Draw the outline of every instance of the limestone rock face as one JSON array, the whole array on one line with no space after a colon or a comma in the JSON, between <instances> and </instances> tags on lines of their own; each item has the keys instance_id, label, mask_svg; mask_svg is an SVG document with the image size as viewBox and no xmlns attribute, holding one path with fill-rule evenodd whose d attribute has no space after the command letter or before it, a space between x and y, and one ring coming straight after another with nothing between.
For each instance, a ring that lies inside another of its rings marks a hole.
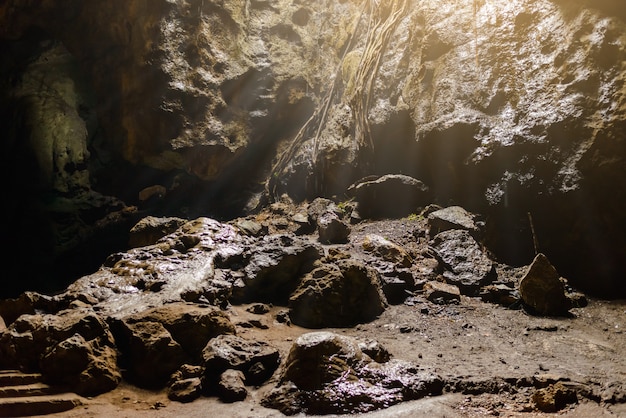
<instances>
[{"instance_id":1,"label":"limestone rock face","mask_svg":"<svg viewBox=\"0 0 626 418\"><path fill-rule=\"evenodd\" d=\"M12 145L27 145L46 124L11 136L9 152L38 164L45 181L60 187L83 186L88 177L83 165L96 164L94 153L99 151L98 165L122 159L136 168L140 164L162 174L173 170L186 178L187 186L201 184L209 197L197 199L197 188L167 186L168 196L205 210L208 203L241 209L257 198L265 181L268 200L287 192L299 200L342 193L362 176L400 173L428 185L430 195L441 205L457 204L488 217L486 244L506 262L526 265L535 253L532 238L574 284L602 295L625 290L626 240L621 232L626 228L626 145L623 121L626 117L625 72L621 66L626 57L625 16L619 0L471 2L443 4L439 1L370 2L365 9L359 2L323 0L305 4L299 1L127 1L119 4L104 1L44 0L37 3L9 0L0 5L0 39L24 43L33 38L28 28L42 27L48 39L61 44L87 76L95 100L81 100L83 111L58 100L42 100L51 91L70 91L68 80L22 99L23 106L6 118L46 111L49 119L60 118L30 156ZM31 56L20 59L19 47L7 48L5 96L17 92L10 80L28 84L20 69L33 57L42 58L41 45L34 41ZM222 199L242 192L244 184L252 189L236 199ZM101 130L96 141L91 135L95 122ZM2 100L3 109L11 109L10 101ZM11 122L12 131L21 125Z\"/></svg>"}]
</instances>

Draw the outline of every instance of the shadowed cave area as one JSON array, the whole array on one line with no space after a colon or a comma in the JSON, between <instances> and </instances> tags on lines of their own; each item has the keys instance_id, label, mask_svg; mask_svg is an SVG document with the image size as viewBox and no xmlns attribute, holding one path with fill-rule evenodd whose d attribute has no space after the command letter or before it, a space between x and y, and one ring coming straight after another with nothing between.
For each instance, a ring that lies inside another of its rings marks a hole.
<instances>
[{"instance_id":1,"label":"shadowed cave area","mask_svg":"<svg viewBox=\"0 0 626 418\"><path fill-rule=\"evenodd\" d=\"M156 409L165 416L194 416L207 407L229 416L338 415L476 417L488 414L504 416L621 416L626 413L624 341L626 284L626 38L626 16L619 0L462 1L286 0L23 1L8 0L0 4L0 118L4 187L3 278L0 282L0 387L0 416L28 416L45 414L111 416L123 409L135 418Z\"/></svg>"}]
</instances>

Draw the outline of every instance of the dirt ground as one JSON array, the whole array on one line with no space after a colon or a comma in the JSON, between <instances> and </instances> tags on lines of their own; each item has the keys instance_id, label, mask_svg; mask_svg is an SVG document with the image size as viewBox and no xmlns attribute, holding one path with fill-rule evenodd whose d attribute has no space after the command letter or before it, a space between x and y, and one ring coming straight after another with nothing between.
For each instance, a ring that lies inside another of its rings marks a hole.
<instances>
[{"instance_id":1,"label":"dirt ground","mask_svg":"<svg viewBox=\"0 0 626 418\"><path fill-rule=\"evenodd\" d=\"M626 417L626 300L610 301L591 299L586 307L571 309L572 316L567 318L552 318L532 316L521 309L515 310L463 296L459 305L438 305L416 297L411 304L392 305L378 318L372 322L345 329L326 329L345 335L378 340L395 358L413 362L441 376L447 381L460 382L461 391L447 392L441 396L403 403L384 410L358 415L365 417L480 417L489 416L512 417ZM85 405L55 416L76 418L81 417L280 417L284 415L275 410L264 408L260 403L264 394L277 384L275 379L258 388L251 388L248 398L242 402L225 404L214 398L205 397L187 404L170 401L165 392L149 392L123 383L116 390L88 400ZM247 312L245 306L232 306L228 312L241 337L269 342L281 351L283 360L297 336L312 330L277 322L275 315L285 307L273 307L269 313L258 315ZM531 398L537 382L551 383L557 380L566 381L567 385L577 388L578 402L557 413L542 413L532 408ZM402 246L413 242L411 251L419 252L424 242L415 241L415 225L404 222L362 224L354 228L350 242L358 243L365 233L377 232ZM602 399L617 399L616 403L601 403Z\"/></svg>"},{"instance_id":2,"label":"dirt ground","mask_svg":"<svg viewBox=\"0 0 626 418\"><path fill-rule=\"evenodd\" d=\"M460 305L444 307L430 304L421 306L393 305L375 321L350 329L332 329L338 333L351 336L376 338L397 358L411 361L426 367L443 376L453 376L477 383L504 378L568 379L577 384L600 387L609 382L624 385L626 381L626 301L607 301L591 300L587 307L575 309L574 318L542 318L529 316L520 310L511 310L464 297ZM209 416L250 417L280 417L285 415L260 405L260 399L276 382L271 382L253 390L245 401L227 405L214 398L203 398L187 404L169 401L165 392L149 392L123 383L114 391L89 400L86 405L54 416L75 417L205 417ZM486 416L519 417L563 416L568 417L626 417L626 404L605 405L585 399L555 414L528 411L533 388L516 388L514 392L486 393L475 395L456 393L400 404L385 410L360 415L366 417L482 417ZM280 324L272 319L278 308L260 318L270 329L237 327L239 334L247 338L264 340L287 353L293 341L301 334L310 331L293 325ZM249 320L258 320L260 316L247 313L243 305L229 310L234 323L247 324Z\"/></svg>"}]
</instances>

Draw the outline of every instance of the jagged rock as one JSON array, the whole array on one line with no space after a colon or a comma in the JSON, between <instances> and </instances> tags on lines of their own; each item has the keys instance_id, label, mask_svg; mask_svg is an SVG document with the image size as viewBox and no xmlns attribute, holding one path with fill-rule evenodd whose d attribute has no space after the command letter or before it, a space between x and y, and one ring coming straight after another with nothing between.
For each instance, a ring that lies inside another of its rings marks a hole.
<instances>
[{"instance_id":1,"label":"jagged rock","mask_svg":"<svg viewBox=\"0 0 626 418\"><path fill-rule=\"evenodd\" d=\"M46 314L22 315L9 326L8 330L0 336L0 361L4 367L29 371L40 371L45 379L53 383L67 385L77 393L89 396L106 392L115 388L122 378L117 365L117 353L112 335L105 321L88 308L60 311L57 315Z\"/></svg>"},{"instance_id":2,"label":"jagged rock","mask_svg":"<svg viewBox=\"0 0 626 418\"><path fill-rule=\"evenodd\" d=\"M340 219L334 212L326 212L317 219L317 226L319 237L319 241L326 244L330 244L347 243L350 232L350 228L348 224Z\"/></svg>"},{"instance_id":3,"label":"jagged rock","mask_svg":"<svg viewBox=\"0 0 626 418\"><path fill-rule=\"evenodd\" d=\"M341 218L343 214L339 208L332 200L324 198L317 197L307 205L307 214L309 222L314 225L318 223L319 218L326 213L330 212L336 215Z\"/></svg>"},{"instance_id":4,"label":"jagged rock","mask_svg":"<svg viewBox=\"0 0 626 418\"><path fill-rule=\"evenodd\" d=\"M176 370L186 362L191 360L200 361L202 350L211 339L222 334L235 334L235 328L226 315L214 306L202 306L180 303L176 303L138 313L122 319L112 319L112 328L118 346L122 353L122 360L126 367L129 379L141 386L148 387L162 387Z\"/></svg>"},{"instance_id":5,"label":"jagged rock","mask_svg":"<svg viewBox=\"0 0 626 418\"><path fill-rule=\"evenodd\" d=\"M247 397L248 393L244 383L245 379L244 373L240 370L228 369L221 374L217 387L218 397L224 402L230 403L244 400Z\"/></svg>"},{"instance_id":6,"label":"jagged rock","mask_svg":"<svg viewBox=\"0 0 626 418\"><path fill-rule=\"evenodd\" d=\"M261 384L270 378L279 365L280 355L278 350L266 343L258 341L252 341L233 335L221 335L211 340L204 349L202 355L207 380L213 385L217 383L222 373L229 369L239 370L243 372L246 384L255 385Z\"/></svg>"},{"instance_id":7,"label":"jagged rock","mask_svg":"<svg viewBox=\"0 0 626 418\"><path fill-rule=\"evenodd\" d=\"M217 267L239 270L244 273L240 283L233 290L233 303L261 302L284 304L291 293L297 286L303 274L311 270L314 262L321 257L321 249L316 245L307 239L290 234L272 234L264 237L246 248L240 253L228 256L217 261Z\"/></svg>"},{"instance_id":8,"label":"jagged rock","mask_svg":"<svg viewBox=\"0 0 626 418\"><path fill-rule=\"evenodd\" d=\"M475 238L481 230L475 221L475 216L460 206L452 206L431 212L427 216L430 236L433 237L439 233L452 229L468 230Z\"/></svg>"},{"instance_id":9,"label":"jagged rock","mask_svg":"<svg viewBox=\"0 0 626 418\"><path fill-rule=\"evenodd\" d=\"M267 228L261 224L255 221L247 219L237 219L233 224L242 234L250 236L257 237L267 232Z\"/></svg>"},{"instance_id":10,"label":"jagged rock","mask_svg":"<svg viewBox=\"0 0 626 418\"><path fill-rule=\"evenodd\" d=\"M404 248L376 234L367 234L363 240L362 245L363 249L368 252L380 257L385 261L396 264L402 267L409 267L412 265L413 259Z\"/></svg>"},{"instance_id":11,"label":"jagged rock","mask_svg":"<svg viewBox=\"0 0 626 418\"><path fill-rule=\"evenodd\" d=\"M370 257L366 259L368 264L375 268L380 273L383 293L390 304L396 304L401 303L407 298L408 292L412 290L415 283L415 278L410 268L413 263L413 259L409 253L402 247L376 234L367 234L363 240L362 247Z\"/></svg>"},{"instance_id":12,"label":"jagged rock","mask_svg":"<svg viewBox=\"0 0 626 418\"><path fill-rule=\"evenodd\" d=\"M443 270L442 275L448 283L459 287L462 293L471 296L476 295L482 286L487 285L496 278L494 263L467 230L455 230L442 231L431 240L430 246L433 251Z\"/></svg>"},{"instance_id":13,"label":"jagged rock","mask_svg":"<svg viewBox=\"0 0 626 418\"><path fill-rule=\"evenodd\" d=\"M293 323L302 326L312 328L352 326L356 324L370 321L383 312L386 306L386 301L381 286L379 274L373 269L359 262L350 260L340 260L333 264L327 264L316 269L306 275L289 300L290 316Z\"/></svg>"},{"instance_id":14,"label":"jagged rock","mask_svg":"<svg viewBox=\"0 0 626 418\"><path fill-rule=\"evenodd\" d=\"M142 219L136 224L131 229L129 233L129 242L128 244L130 248L146 246L155 244L159 239L177 230L179 227L188 222L187 220L174 217L162 218L151 216L149 216Z\"/></svg>"},{"instance_id":15,"label":"jagged rock","mask_svg":"<svg viewBox=\"0 0 626 418\"><path fill-rule=\"evenodd\" d=\"M359 214L367 218L397 218L418 212L428 203L429 195L427 186L419 180L406 175L396 174L388 174L381 177L360 182L353 184L348 190L358 204Z\"/></svg>"},{"instance_id":16,"label":"jagged rock","mask_svg":"<svg viewBox=\"0 0 626 418\"><path fill-rule=\"evenodd\" d=\"M299 413L310 414L352 414L366 412L387 407L403 401L441 393L443 386L441 378L431 373L419 371L416 366L405 362L391 361L380 364L363 354L356 339L324 331L304 334L299 337L291 348L284 367L279 385L263 398L262 404L267 407L279 409L283 414L292 415Z\"/></svg>"},{"instance_id":17,"label":"jagged rock","mask_svg":"<svg viewBox=\"0 0 626 418\"><path fill-rule=\"evenodd\" d=\"M285 367L281 376L282 383L288 381L294 383L299 390L317 390L322 389L324 385L332 382L340 378L354 380L356 376L355 370L363 360L363 354L356 339L324 331L305 333L299 337L292 346L285 362Z\"/></svg>"},{"instance_id":18,"label":"jagged rock","mask_svg":"<svg viewBox=\"0 0 626 418\"><path fill-rule=\"evenodd\" d=\"M196 365L184 364L172 375L169 382L167 391L169 399L183 403L190 402L200 397L203 391L202 378L204 374L204 369L200 366Z\"/></svg>"},{"instance_id":19,"label":"jagged rock","mask_svg":"<svg viewBox=\"0 0 626 418\"><path fill-rule=\"evenodd\" d=\"M575 390L567 387L562 382L558 382L553 385L537 390L532 396L532 400L538 410L548 413L554 413L563 409L569 405L578 402L578 398Z\"/></svg>"},{"instance_id":20,"label":"jagged rock","mask_svg":"<svg viewBox=\"0 0 626 418\"><path fill-rule=\"evenodd\" d=\"M4 320L7 326L11 324L20 316L24 314L34 314L38 311L42 311L48 313L53 313L59 310L58 305L52 297L34 292L28 292L28 291L19 295L19 297L10 299L0 299L0 315Z\"/></svg>"},{"instance_id":21,"label":"jagged rock","mask_svg":"<svg viewBox=\"0 0 626 418\"><path fill-rule=\"evenodd\" d=\"M162 324L176 342L193 358L199 359L202 351L206 345L212 338L225 334L235 334L235 328L226 314L215 306L201 306L192 304L174 303L160 307L154 308L129 316L122 321L128 324L134 324L144 322L150 322Z\"/></svg>"},{"instance_id":22,"label":"jagged rock","mask_svg":"<svg viewBox=\"0 0 626 418\"><path fill-rule=\"evenodd\" d=\"M439 304L456 303L460 303L460 291L458 287L450 284L435 281L431 281L424 284L423 288L425 297L430 301Z\"/></svg>"},{"instance_id":23,"label":"jagged rock","mask_svg":"<svg viewBox=\"0 0 626 418\"><path fill-rule=\"evenodd\" d=\"M253 304L247 308L246 309L248 312L260 315L265 314L269 312L271 308L271 305L264 304L260 303L257 303Z\"/></svg>"},{"instance_id":24,"label":"jagged rock","mask_svg":"<svg viewBox=\"0 0 626 418\"><path fill-rule=\"evenodd\" d=\"M173 233L162 238L157 244L111 254L97 272L81 278L69 286L62 296L66 299L78 297L90 303L102 314L119 319L166 303L187 301L222 304L230 297L233 283L218 275L212 259L242 252L245 245L253 239L241 235L230 225L219 222L213 219L201 217L185 223Z\"/></svg>"},{"instance_id":25,"label":"jagged rock","mask_svg":"<svg viewBox=\"0 0 626 418\"><path fill-rule=\"evenodd\" d=\"M141 387L152 388L162 388L174 372L189 359L187 355L179 343L175 341L167 330L162 324L155 322L146 322L128 323L121 321L113 326L113 328L118 346L122 352L121 362L126 370L125 378Z\"/></svg>"},{"instance_id":26,"label":"jagged rock","mask_svg":"<svg viewBox=\"0 0 626 418\"><path fill-rule=\"evenodd\" d=\"M486 302L494 303L508 307L519 301L520 297L518 290L506 284L500 283L493 283L493 284L485 286L481 289L480 294L481 299Z\"/></svg>"},{"instance_id":27,"label":"jagged rock","mask_svg":"<svg viewBox=\"0 0 626 418\"><path fill-rule=\"evenodd\" d=\"M118 355L115 347L110 340L105 344L99 339L86 340L81 334L76 334L47 349L40 361L41 372L48 383L67 386L74 392L83 396L94 396L114 389L121 380L121 374L117 366Z\"/></svg>"},{"instance_id":28,"label":"jagged rock","mask_svg":"<svg viewBox=\"0 0 626 418\"><path fill-rule=\"evenodd\" d=\"M572 306L570 299L568 299L565 293L565 287L560 275L544 254L539 253L528 268L526 273L519 283L519 289L521 297L525 304L529 306L532 310L541 315L566 315Z\"/></svg>"}]
</instances>

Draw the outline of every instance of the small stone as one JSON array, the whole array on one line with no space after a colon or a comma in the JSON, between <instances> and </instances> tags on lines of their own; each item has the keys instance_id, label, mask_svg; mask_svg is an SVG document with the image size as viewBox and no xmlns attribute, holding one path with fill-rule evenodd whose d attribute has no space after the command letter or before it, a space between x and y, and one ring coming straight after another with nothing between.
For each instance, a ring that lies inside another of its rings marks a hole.
<instances>
[{"instance_id":1,"label":"small stone","mask_svg":"<svg viewBox=\"0 0 626 418\"><path fill-rule=\"evenodd\" d=\"M450 284L439 282L434 281L428 282L424 285L424 291L426 298L430 301L434 303L441 304L456 303L460 302L460 291L458 287Z\"/></svg>"},{"instance_id":2,"label":"small stone","mask_svg":"<svg viewBox=\"0 0 626 418\"><path fill-rule=\"evenodd\" d=\"M532 396L532 400L538 410L548 413L553 413L561 410L570 404L578 403L577 393L574 390L567 387L560 382L557 383L546 388L537 390Z\"/></svg>"},{"instance_id":3,"label":"small stone","mask_svg":"<svg viewBox=\"0 0 626 418\"><path fill-rule=\"evenodd\" d=\"M228 369L221 374L217 389L219 397L223 402L230 403L244 400L247 397L248 393L244 383L245 379L243 371L238 370Z\"/></svg>"}]
</instances>

